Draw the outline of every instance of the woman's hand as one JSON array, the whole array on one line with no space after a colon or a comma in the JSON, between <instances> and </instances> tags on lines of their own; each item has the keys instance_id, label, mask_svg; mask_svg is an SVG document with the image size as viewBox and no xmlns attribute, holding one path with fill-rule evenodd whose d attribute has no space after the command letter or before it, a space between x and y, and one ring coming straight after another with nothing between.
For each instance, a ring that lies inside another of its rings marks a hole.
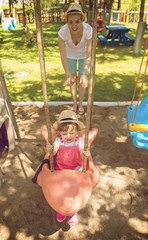
<instances>
[{"instance_id":1,"label":"woman's hand","mask_svg":"<svg viewBox=\"0 0 148 240\"><path fill-rule=\"evenodd\" d=\"M74 84L76 80L76 76L69 75L65 77L67 78L66 79L63 85L63 86L72 85L73 85L73 82Z\"/></svg>"},{"instance_id":2,"label":"woman's hand","mask_svg":"<svg viewBox=\"0 0 148 240\"><path fill-rule=\"evenodd\" d=\"M82 74L80 76L80 83L82 86L82 87L86 88L88 85L88 81L87 76L86 76Z\"/></svg>"},{"instance_id":3,"label":"woman's hand","mask_svg":"<svg viewBox=\"0 0 148 240\"><path fill-rule=\"evenodd\" d=\"M66 77L66 79L64 83L63 82L63 86L71 85L70 84L71 78L70 77Z\"/></svg>"}]
</instances>

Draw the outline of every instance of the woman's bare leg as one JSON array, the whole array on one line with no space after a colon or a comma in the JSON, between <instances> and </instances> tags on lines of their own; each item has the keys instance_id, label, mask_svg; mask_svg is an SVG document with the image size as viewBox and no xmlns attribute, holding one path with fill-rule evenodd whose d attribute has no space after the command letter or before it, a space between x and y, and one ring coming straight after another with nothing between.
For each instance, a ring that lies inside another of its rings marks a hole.
<instances>
[{"instance_id":1,"label":"woman's bare leg","mask_svg":"<svg viewBox=\"0 0 148 240\"><path fill-rule=\"evenodd\" d=\"M84 109L82 103L83 105L83 101L85 92L85 88L81 86L83 85L79 83L79 113L82 114L84 113Z\"/></svg>"},{"instance_id":2,"label":"woman's bare leg","mask_svg":"<svg viewBox=\"0 0 148 240\"><path fill-rule=\"evenodd\" d=\"M73 78L73 82L70 83L70 89L72 97L73 103L73 111L75 111L76 113L77 109L77 78L76 74L72 74Z\"/></svg>"}]
</instances>

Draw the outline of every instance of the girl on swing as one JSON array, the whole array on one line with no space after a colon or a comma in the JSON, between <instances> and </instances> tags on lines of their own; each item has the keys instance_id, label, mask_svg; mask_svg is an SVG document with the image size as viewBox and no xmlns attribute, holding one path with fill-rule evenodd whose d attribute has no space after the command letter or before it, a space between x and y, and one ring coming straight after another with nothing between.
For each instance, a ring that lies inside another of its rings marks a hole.
<instances>
[{"instance_id":1,"label":"girl on swing","mask_svg":"<svg viewBox=\"0 0 148 240\"><path fill-rule=\"evenodd\" d=\"M66 75L66 79L63 86L70 85L70 89L73 101L73 106L71 110L77 113L77 76L79 81L79 99L78 112L80 115L84 114L84 109L82 105L83 100L85 92L85 88L88 86L88 82L87 75L90 63L91 57L92 34L92 27L88 24L83 21L83 14L81 6L77 3L71 3L67 11L67 23L59 30L58 34L58 38L60 50L62 64ZM78 77L77 74L77 62L78 64Z\"/></svg>"},{"instance_id":2,"label":"girl on swing","mask_svg":"<svg viewBox=\"0 0 148 240\"><path fill-rule=\"evenodd\" d=\"M53 151L54 159L54 169L56 170L69 169L80 171L82 171L83 159L84 156L89 157L90 153L89 149L86 150L88 151L84 151L84 142L83 138L79 138L78 136L78 132L84 129L84 124L77 119L76 113L70 110L64 110L66 111L62 111L59 117L58 121L56 121L53 125L53 127L56 131L58 136L55 140L54 144L47 143L47 151ZM68 217L68 224L71 225L77 224L77 213L74 214ZM64 221L66 217L58 213L57 212L56 218L58 222L60 222Z\"/></svg>"}]
</instances>

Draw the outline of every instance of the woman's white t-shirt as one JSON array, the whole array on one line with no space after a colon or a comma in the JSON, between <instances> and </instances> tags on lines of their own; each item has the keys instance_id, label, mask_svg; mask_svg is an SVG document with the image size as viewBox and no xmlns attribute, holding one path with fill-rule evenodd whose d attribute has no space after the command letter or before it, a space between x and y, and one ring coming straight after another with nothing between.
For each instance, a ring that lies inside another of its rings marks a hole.
<instances>
[{"instance_id":1,"label":"woman's white t-shirt","mask_svg":"<svg viewBox=\"0 0 148 240\"><path fill-rule=\"evenodd\" d=\"M92 37L92 27L88 24L84 22L83 23L83 34L80 42L76 45L72 42L72 40L70 32L68 25L69 24L66 24L59 30L58 35L65 41L66 49L67 58L76 59L81 59L86 58L86 54L87 40L91 39Z\"/></svg>"}]
</instances>

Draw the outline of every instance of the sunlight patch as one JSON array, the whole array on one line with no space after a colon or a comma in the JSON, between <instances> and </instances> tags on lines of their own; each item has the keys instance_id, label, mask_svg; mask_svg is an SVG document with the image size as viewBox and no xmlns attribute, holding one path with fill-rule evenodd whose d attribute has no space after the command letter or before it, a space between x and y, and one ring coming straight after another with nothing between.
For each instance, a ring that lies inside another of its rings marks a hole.
<instances>
[{"instance_id":1,"label":"sunlight patch","mask_svg":"<svg viewBox=\"0 0 148 240\"><path fill-rule=\"evenodd\" d=\"M8 208L3 212L3 216L6 217L10 216L11 212L11 210L12 209Z\"/></svg>"},{"instance_id":2,"label":"sunlight patch","mask_svg":"<svg viewBox=\"0 0 148 240\"><path fill-rule=\"evenodd\" d=\"M10 231L7 226L6 226L2 224L0 224L0 239L3 240L8 240L10 236Z\"/></svg>"},{"instance_id":3,"label":"sunlight patch","mask_svg":"<svg viewBox=\"0 0 148 240\"><path fill-rule=\"evenodd\" d=\"M115 187L120 188L120 190L122 190L126 188L128 184L126 180L123 176L117 175L118 176L111 177L107 176L103 177L103 184L106 185L109 183L113 186L111 187L117 188ZM106 189L108 188L107 186Z\"/></svg>"},{"instance_id":4,"label":"sunlight patch","mask_svg":"<svg viewBox=\"0 0 148 240\"><path fill-rule=\"evenodd\" d=\"M114 85L116 89L121 89L121 85L117 83L114 84Z\"/></svg>"},{"instance_id":5,"label":"sunlight patch","mask_svg":"<svg viewBox=\"0 0 148 240\"><path fill-rule=\"evenodd\" d=\"M115 142L126 142L127 138L127 136L119 136L121 137L116 137L115 140Z\"/></svg>"},{"instance_id":6,"label":"sunlight patch","mask_svg":"<svg viewBox=\"0 0 148 240\"><path fill-rule=\"evenodd\" d=\"M7 199L5 196L0 196L0 202L4 202L8 200Z\"/></svg>"},{"instance_id":7,"label":"sunlight patch","mask_svg":"<svg viewBox=\"0 0 148 240\"><path fill-rule=\"evenodd\" d=\"M110 115L109 118L111 120L116 120L118 118L114 115Z\"/></svg>"},{"instance_id":8,"label":"sunlight patch","mask_svg":"<svg viewBox=\"0 0 148 240\"><path fill-rule=\"evenodd\" d=\"M11 196L13 194L16 193L16 189L13 187L9 187L8 191Z\"/></svg>"},{"instance_id":9,"label":"sunlight patch","mask_svg":"<svg viewBox=\"0 0 148 240\"><path fill-rule=\"evenodd\" d=\"M128 221L129 225L135 230L142 234L148 234L148 224L146 220L144 221L141 220L137 218L130 218Z\"/></svg>"},{"instance_id":10,"label":"sunlight patch","mask_svg":"<svg viewBox=\"0 0 148 240\"><path fill-rule=\"evenodd\" d=\"M22 229L22 232L17 232L15 238L17 240L22 240L20 239L29 240L34 240L34 236L26 236L29 234L26 234L26 230L24 229Z\"/></svg>"}]
</instances>

